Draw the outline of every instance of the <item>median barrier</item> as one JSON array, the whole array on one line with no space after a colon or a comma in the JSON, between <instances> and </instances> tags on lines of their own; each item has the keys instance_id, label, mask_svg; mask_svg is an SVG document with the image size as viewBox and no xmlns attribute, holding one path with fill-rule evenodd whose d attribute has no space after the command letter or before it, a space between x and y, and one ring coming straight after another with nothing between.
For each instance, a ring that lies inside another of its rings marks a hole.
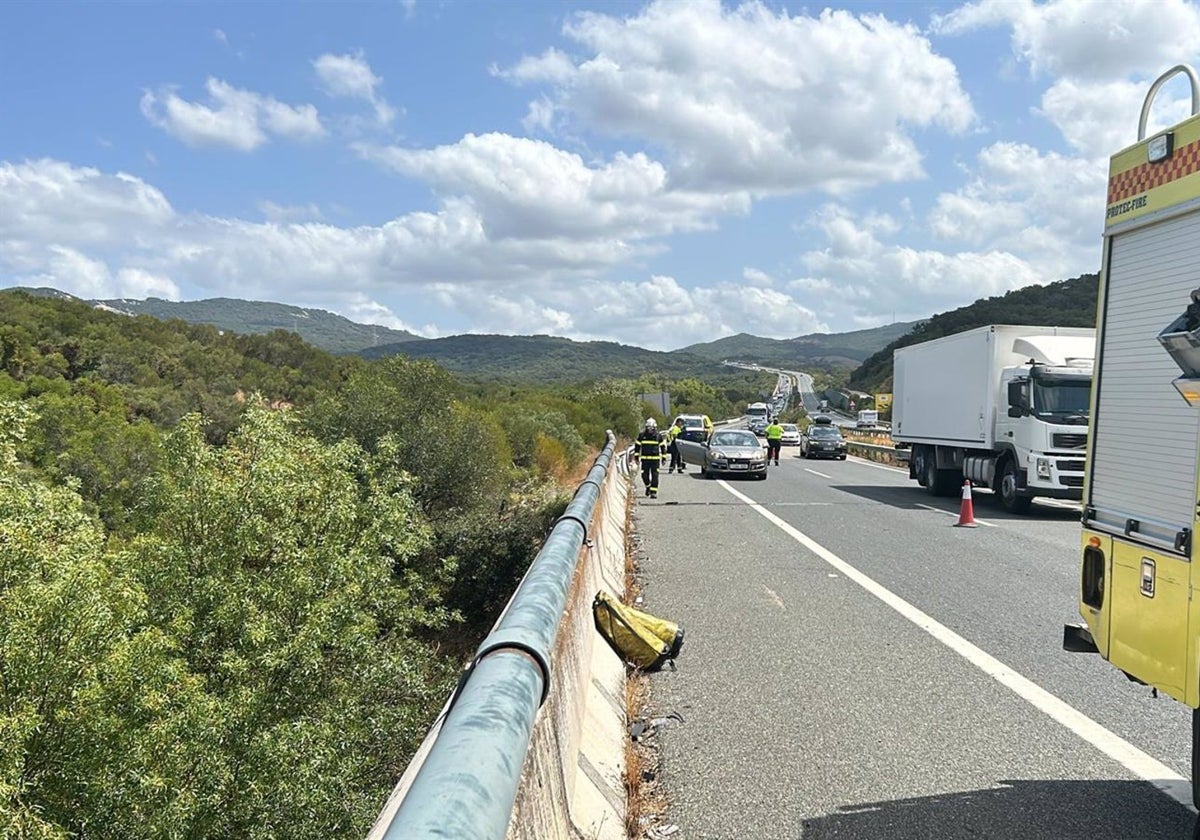
<instances>
[{"instance_id":1,"label":"median barrier","mask_svg":"<svg viewBox=\"0 0 1200 840\"><path fill-rule=\"evenodd\" d=\"M895 465L907 465L909 458L909 449L898 449L891 445L870 444L850 439L847 439L847 447L851 454L877 462Z\"/></svg>"}]
</instances>

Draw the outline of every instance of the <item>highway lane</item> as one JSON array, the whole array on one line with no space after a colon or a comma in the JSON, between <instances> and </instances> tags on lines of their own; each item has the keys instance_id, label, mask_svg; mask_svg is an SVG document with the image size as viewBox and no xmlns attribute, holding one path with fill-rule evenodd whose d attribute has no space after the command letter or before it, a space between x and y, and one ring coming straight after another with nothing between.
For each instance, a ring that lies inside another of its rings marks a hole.
<instances>
[{"instance_id":1,"label":"highway lane","mask_svg":"<svg viewBox=\"0 0 1200 840\"><path fill-rule=\"evenodd\" d=\"M689 837L925 837L1136 838L1189 836L1193 816L1188 811L889 607L717 483L691 475L665 477L660 501L639 500L635 521L646 556L641 562L648 609L681 621L689 630L678 672L652 676L652 694L658 712L681 711L688 722L663 733L665 783L675 806L671 815ZM995 527L953 529L958 501L930 498L901 472L864 461L802 461L790 449L766 482L728 482L731 487L961 637L1184 777L1189 771L1189 720L1186 708L1127 681L1099 658L1060 651L1061 624L1074 619L1079 526L1074 510L1039 504L1033 517L1011 517L979 492L975 514Z\"/></svg>"}]
</instances>

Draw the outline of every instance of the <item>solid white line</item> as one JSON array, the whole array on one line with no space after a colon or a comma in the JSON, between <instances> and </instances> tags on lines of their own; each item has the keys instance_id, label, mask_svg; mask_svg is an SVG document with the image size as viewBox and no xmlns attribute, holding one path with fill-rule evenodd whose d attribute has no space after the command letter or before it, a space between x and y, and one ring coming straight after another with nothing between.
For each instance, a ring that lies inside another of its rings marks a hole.
<instances>
[{"instance_id":1,"label":"solid white line","mask_svg":"<svg viewBox=\"0 0 1200 840\"><path fill-rule=\"evenodd\" d=\"M725 482L718 481L721 486L859 586L1033 706L1129 770L1193 812L1190 782L1184 777L1001 662L886 588Z\"/></svg>"},{"instance_id":2,"label":"solid white line","mask_svg":"<svg viewBox=\"0 0 1200 840\"><path fill-rule=\"evenodd\" d=\"M827 479L831 479L832 477L823 473L813 470L809 468L805 468L805 471L817 476Z\"/></svg>"},{"instance_id":3,"label":"solid white line","mask_svg":"<svg viewBox=\"0 0 1200 840\"><path fill-rule=\"evenodd\" d=\"M917 506L928 510L954 517L959 515L951 511L947 511L939 508L921 503L917 503ZM981 519L976 518L975 521L979 524L989 527L1000 527L996 523L992 523Z\"/></svg>"}]
</instances>

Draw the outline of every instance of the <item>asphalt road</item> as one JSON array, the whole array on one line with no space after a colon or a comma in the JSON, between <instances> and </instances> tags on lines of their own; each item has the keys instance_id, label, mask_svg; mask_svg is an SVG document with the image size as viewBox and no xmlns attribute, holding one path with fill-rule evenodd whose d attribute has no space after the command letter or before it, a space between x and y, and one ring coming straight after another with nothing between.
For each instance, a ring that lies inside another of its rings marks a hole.
<instances>
[{"instance_id":1,"label":"asphalt road","mask_svg":"<svg viewBox=\"0 0 1200 840\"><path fill-rule=\"evenodd\" d=\"M1019 838L1023 840L1190 838L1194 814L1178 802L1190 767L1190 711L1127 680L1097 656L1061 652L1061 624L1078 620L1075 604L1079 527L1077 514L1066 506L1038 503L1028 518L1007 515L981 490L974 501L978 529L954 529L959 501L931 498L899 471L861 461L802 461L790 447L765 482L703 480L695 473L662 476L659 500L639 498L635 514L646 610L683 623L687 635L677 671L651 675L655 714L681 712L686 722L661 730L663 778L680 838ZM1176 799L1143 779L1162 778Z\"/></svg>"}]
</instances>

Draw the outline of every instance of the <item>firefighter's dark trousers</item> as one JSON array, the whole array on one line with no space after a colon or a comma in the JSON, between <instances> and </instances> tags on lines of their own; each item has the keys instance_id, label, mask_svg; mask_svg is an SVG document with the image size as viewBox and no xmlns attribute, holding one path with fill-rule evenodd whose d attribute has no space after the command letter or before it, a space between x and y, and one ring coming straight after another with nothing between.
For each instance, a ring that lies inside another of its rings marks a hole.
<instances>
[{"instance_id":1,"label":"firefighter's dark trousers","mask_svg":"<svg viewBox=\"0 0 1200 840\"><path fill-rule=\"evenodd\" d=\"M773 461L778 465L781 448L781 439L768 439L767 458L768 461Z\"/></svg>"},{"instance_id":2,"label":"firefighter's dark trousers","mask_svg":"<svg viewBox=\"0 0 1200 840\"><path fill-rule=\"evenodd\" d=\"M684 466L677 441L673 440L669 446L670 457L669 468L668 472L673 472L677 469L680 473L684 471Z\"/></svg>"},{"instance_id":3,"label":"firefighter's dark trousers","mask_svg":"<svg viewBox=\"0 0 1200 840\"><path fill-rule=\"evenodd\" d=\"M659 484L659 472L660 460L657 458L649 458L641 457L642 477L643 483L647 491L649 496L656 496Z\"/></svg>"}]
</instances>

